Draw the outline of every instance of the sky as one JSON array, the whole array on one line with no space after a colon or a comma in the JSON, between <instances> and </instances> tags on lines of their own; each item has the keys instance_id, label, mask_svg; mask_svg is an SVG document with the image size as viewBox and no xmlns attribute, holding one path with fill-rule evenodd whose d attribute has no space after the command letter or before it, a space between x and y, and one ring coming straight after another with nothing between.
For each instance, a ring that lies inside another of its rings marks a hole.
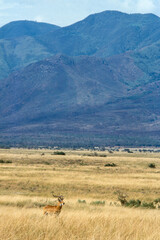
<instances>
[{"instance_id":1,"label":"sky","mask_svg":"<svg viewBox=\"0 0 160 240\"><path fill-rule=\"evenodd\" d=\"M95 13L101 12L107 10L117 10L122 12L131 13L153 13L160 16L160 0L0 0L0 27L12 21L19 20L31 20L41 22L45 22L53 24L60 26L67 26L78 21L83 19L89 15Z\"/></svg>"}]
</instances>

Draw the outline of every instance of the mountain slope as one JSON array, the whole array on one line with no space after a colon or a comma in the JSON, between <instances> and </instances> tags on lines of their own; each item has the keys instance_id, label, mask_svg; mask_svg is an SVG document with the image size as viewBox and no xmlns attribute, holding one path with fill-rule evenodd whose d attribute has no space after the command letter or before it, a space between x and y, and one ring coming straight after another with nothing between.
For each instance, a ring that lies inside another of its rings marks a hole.
<instances>
[{"instance_id":1,"label":"mountain slope","mask_svg":"<svg viewBox=\"0 0 160 240\"><path fill-rule=\"evenodd\" d=\"M9 23L5 25L0 28L0 39L12 39L24 36L32 36L42 35L47 33L51 31L54 31L60 28L60 27L55 25L44 23L37 22L33 21L22 20L20 21L14 21Z\"/></svg>"},{"instance_id":2,"label":"mountain slope","mask_svg":"<svg viewBox=\"0 0 160 240\"><path fill-rule=\"evenodd\" d=\"M104 115L108 112L107 108L116 104L117 108L120 108L120 103L135 94L134 89L137 84L139 77L144 78L145 74L135 65L131 57L127 55L123 55L107 59L101 59L94 57L83 56L79 57L69 57L60 55L30 65L20 72L16 72L9 77L3 84L3 91L0 92L0 97L1 105L0 110L3 121L7 124L11 124L15 126L19 124L31 124L35 122L46 124L48 121L52 123L57 119L70 118L72 115L87 116L94 114L99 114L99 109L107 106L105 110L102 111ZM117 121L117 116L112 123ZM94 126L100 120L96 120ZM131 84L129 84L128 77L130 80ZM122 66L123 66L123 70L121 71Z\"/></svg>"},{"instance_id":3,"label":"mountain slope","mask_svg":"<svg viewBox=\"0 0 160 240\"><path fill-rule=\"evenodd\" d=\"M56 56L46 60L30 65L23 70L12 75L4 82L1 98L1 114L7 115L11 113L18 116L17 110L28 115L27 110L24 109L32 109L32 114L36 115L50 112L54 114L60 111L61 113L75 110L76 112L78 108L89 107L102 104L126 93L126 87L124 83L119 81L113 68L110 67L109 62L92 57L80 57L74 58L65 56L61 56ZM24 119L28 118L24 115ZM30 113L28 117L31 117Z\"/></svg>"},{"instance_id":4,"label":"mountain slope","mask_svg":"<svg viewBox=\"0 0 160 240\"><path fill-rule=\"evenodd\" d=\"M148 46L142 48L131 53L137 66L144 72L149 76L151 82L160 80L160 67L159 69L160 63L160 40Z\"/></svg>"},{"instance_id":5,"label":"mountain slope","mask_svg":"<svg viewBox=\"0 0 160 240\"><path fill-rule=\"evenodd\" d=\"M41 60L52 55L46 46L43 45L36 37L40 35L44 35L51 31L55 31L61 27L53 25L44 23L39 23L31 21L16 21L8 24L0 28L0 80L6 77L13 71L22 67L24 67L31 63Z\"/></svg>"},{"instance_id":6,"label":"mountain slope","mask_svg":"<svg viewBox=\"0 0 160 240\"><path fill-rule=\"evenodd\" d=\"M32 23L28 23L30 28L24 27L24 31L18 31L19 27L15 21L13 30L3 30L5 38L0 38L0 72L1 76L0 87L0 131L0 142L13 141L20 143L23 134L30 146L41 144L39 139L46 144L71 143L81 144L90 142L92 146L97 144L102 145L160 145L160 110L159 106L160 96L160 72L159 68L160 60L160 18L152 14L128 14L112 11L108 11L92 15L81 21L65 28L60 28L49 26L35 24L35 32L32 32Z\"/></svg>"},{"instance_id":7,"label":"mountain slope","mask_svg":"<svg viewBox=\"0 0 160 240\"><path fill-rule=\"evenodd\" d=\"M160 37L160 18L152 14L127 14L115 11L106 11L101 13L90 15L85 19L70 26L61 28L53 25L28 21L19 21L10 23L1 28L0 29L0 79L6 77L13 71L29 64L57 54L62 54L72 56L88 55L90 56L107 57L124 53L127 51L136 50L149 45L156 43Z\"/></svg>"},{"instance_id":8,"label":"mountain slope","mask_svg":"<svg viewBox=\"0 0 160 240\"><path fill-rule=\"evenodd\" d=\"M58 143L62 146L84 146L116 144L125 145L150 145L159 143L160 119L160 110L159 106L160 96L160 81L147 82L139 81L140 77L145 80L146 73L136 66L131 56L127 54L112 57L108 59L101 59L94 57L83 56L79 57L69 57L62 55L56 56L30 65L20 71L14 73L4 82L2 87L3 91L0 91L0 111L1 115L0 124L1 135L3 136L3 141L0 135L0 141L7 142L13 141L18 144L22 145L22 133L26 146L39 145L43 143L47 145L54 145Z\"/></svg>"},{"instance_id":9,"label":"mountain slope","mask_svg":"<svg viewBox=\"0 0 160 240\"><path fill-rule=\"evenodd\" d=\"M68 27L62 28L55 32L51 33L51 32L46 35L42 37L43 43L49 45L52 53L60 53L72 56L85 55L97 55L101 57L106 57L123 53L129 50L133 50L141 46L153 43L157 38L156 36L160 34L160 18L152 14L127 14L115 11L106 11L101 13L91 15L85 19Z\"/></svg>"}]
</instances>

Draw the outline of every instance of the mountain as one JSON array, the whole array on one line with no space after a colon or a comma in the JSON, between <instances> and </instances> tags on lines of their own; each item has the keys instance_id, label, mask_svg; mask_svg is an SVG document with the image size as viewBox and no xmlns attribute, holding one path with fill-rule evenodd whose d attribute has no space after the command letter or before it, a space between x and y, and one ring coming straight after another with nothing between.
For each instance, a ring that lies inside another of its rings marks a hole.
<instances>
[{"instance_id":1,"label":"mountain","mask_svg":"<svg viewBox=\"0 0 160 240\"><path fill-rule=\"evenodd\" d=\"M96 55L100 57L106 57L123 53L127 51L146 46L151 44L159 39L160 33L160 18L152 14L127 14L115 11L106 11L101 13L95 14L89 16L85 19L68 27L62 28L55 32L51 32L41 38L42 41L50 47L51 51L55 54L60 53L72 56L87 55Z\"/></svg>"},{"instance_id":2,"label":"mountain","mask_svg":"<svg viewBox=\"0 0 160 240\"><path fill-rule=\"evenodd\" d=\"M0 39L12 39L27 36L31 36L31 37L45 34L51 31L54 31L60 28L60 27L55 25L44 23L36 22L34 21L20 20L18 21L14 21L9 23L5 25L0 28Z\"/></svg>"},{"instance_id":3,"label":"mountain","mask_svg":"<svg viewBox=\"0 0 160 240\"><path fill-rule=\"evenodd\" d=\"M152 44L137 50L137 48L133 53L132 51L132 55L136 64L141 70L147 74L151 82L154 81L158 81L160 78L160 68L159 70L160 62L160 40Z\"/></svg>"},{"instance_id":4,"label":"mountain","mask_svg":"<svg viewBox=\"0 0 160 240\"><path fill-rule=\"evenodd\" d=\"M17 121L17 117L24 121L31 120L35 118L39 119L45 116L45 121L47 116L61 114L72 112L83 108L83 110L89 107L93 107L98 106L107 102L112 101L122 95L127 95L127 87L124 79L121 83L120 78L121 73L116 71L110 60L106 60L93 57L84 56L76 57L71 57L60 55L30 65L23 69L22 71L16 72L9 77L2 86L3 90L0 96L1 102L1 116L8 116L9 122L13 118L12 122ZM123 72L124 72L126 80L129 75L127 67ZM135 72L132 77L134 82L138 70L135 67ZM28 116L27 108L31 110Z\"/></svg>"},{"instance_id":5,"label":"mountain","mask_svg":"<svg viewBox=\"0 0 160 240\"><path fill-rule=\"evenodd\" d=\"M159 106L160 96L160 72L159 68L160 60L160 18L152 14L129 14L113 11L107 11L92 15L81 21L70 26L60 28L56 26L25 21L15 22L7 25L0 29L0 71L1 75L0 86L0 145L5 144L17 146L58 145L68 146L121 145L131 146L148 145L160 145L160 110Z\"/></svg>"},{"instance_id":6,"label":"mountain","mask_svg":"<svg viewBox=\"0 0 160 240\"><path fill-rule=\"evenodd\" d=\"M0 81L7 76L16 69L21 69L19 68L24 67L33 62L35 62L52 55L46 46L43 45L36 37L40 35L45 35L46 33L55 31L61 27L53 25L44 23L40 23L31 21L16 21L8 24L0 28Z\"/></svg>"},{"instance_id":7,"label":"mountain","mask_svg":"<svg viewBox=\"0 0 160 240\"><path fill-rule=\"evenodd\" d=\"M115 11L106 11L101 13L91 15L81 21L69 26L61 28L54 25L27 21L16 21L8 24L0 28L0 79L7 77L10 73L31 63L39 61L56 54L62 54L72 56L88 55L90 56L107 57L120 54L147 46L157 42L160 36L160 18L152 14L128 14Z\"/></svg>"},{"instance_id":8,"label":"mountain","mask_svg":"<svg viewBox=\"0 0 160 240\"><path fill-rule=\"evenodd\" d=\"M159 91L155 91L160 87L160 82L150 83L138 83L140 77L142 80L146 75L134 62L132 56L127 54L115 56L107 59L102 59L95 57L83 56L75 57L71 57L60 55L32 64L20 71L14 73L6 80L0 93L1 107L0 106L1 117L0 124L1 128L1 132L12 132L12 134L25 133L28 137L28 133L37 135L43 129L44 133L49 133L54 135L56 130L64 133L69 131L71 135L83 132L94 135L98 133L103 135L117 133L123 136L127 132L132 132L132 138L136 132L146 133L150 128L151 132L160 129L156 127L159 120L158 116L160 112L158 103L160 99Z\"/></svg>"}]
</instances>

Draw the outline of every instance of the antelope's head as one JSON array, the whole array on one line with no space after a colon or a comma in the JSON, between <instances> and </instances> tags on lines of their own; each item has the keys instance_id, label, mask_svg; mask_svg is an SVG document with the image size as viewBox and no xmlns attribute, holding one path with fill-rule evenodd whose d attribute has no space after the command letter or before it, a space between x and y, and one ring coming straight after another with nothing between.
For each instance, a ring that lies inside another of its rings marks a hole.
<instances>
[{"instance_id":1,"label":"antelope's head","mask_svg":"<svg viewBox=\"0 0 160 240\"><path fill-rule=\"evenodd\" d=\"M58 200L60 204L60 206L62 206L66 203L63 201L65 199L60 197L59 196Z\"/></svg>"},{"instance_id":2,"label":"antelope's head","mask_svg":"<svg viewBox=\"0 0 160 240\"><path fill-rule=\"evenodd\" d=\"M59 196L53 195L53 192L52 194L53 196L59 199L58 200L60 206L62 206L66 203L62 200L64 200L64 197L63 196Z\"/></svg>"}]
</instances>

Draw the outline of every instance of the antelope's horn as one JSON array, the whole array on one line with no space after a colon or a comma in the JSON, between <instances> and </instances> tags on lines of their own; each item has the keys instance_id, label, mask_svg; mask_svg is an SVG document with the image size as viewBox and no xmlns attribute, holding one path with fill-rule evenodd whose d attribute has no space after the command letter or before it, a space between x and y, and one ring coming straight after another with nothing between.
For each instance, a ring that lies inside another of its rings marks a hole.
<instances>
[{"instance_id":1,"label":"antelope's horn","mask_svg":"<svg viewBox=\"0 0 160 240\"><path fill-rule=\"evenodd\" d=\"M59 196L53 194L52 192L53 197L63 199L65 198L61 195L62 196L57 195Z\"/></svg>"}]
</instances>

